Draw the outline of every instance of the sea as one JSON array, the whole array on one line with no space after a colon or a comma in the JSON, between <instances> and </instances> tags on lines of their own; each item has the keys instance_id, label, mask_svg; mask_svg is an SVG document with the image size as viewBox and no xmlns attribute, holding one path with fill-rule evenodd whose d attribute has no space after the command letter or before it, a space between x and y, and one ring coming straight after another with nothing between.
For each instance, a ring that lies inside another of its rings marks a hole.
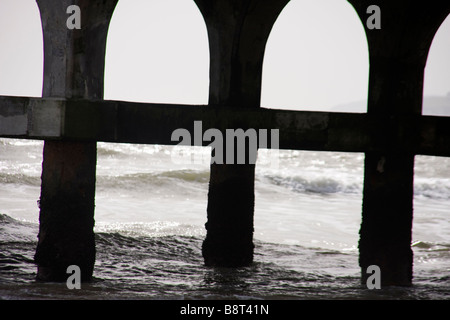
<instances>
[{"instance_id":1,"label":"sea","mask_svg":"<svg viewBox=\"0 0 450 320\"><path fill-rule=\"evenodd\" d=\"M413 240L414 264L414 278L412 287L392 287L370 289L360 281L361 270L358 264L358 244L362 202L364 154L283 150L259 150L256 168L254 225L255 261L251 266L239 268L223 268L205 267L201 252L201 246L206 234L205 230L210 154L209 147L187 147L197 161L181 163L174 158L175 146L98 143L95 222L96 258L93 282L81 283L81 289L69 289L66 283L42 283L36 281L36 266L33 259L37 243L40 189L43 145L42 141L0 138L0 300L167 300L190 301L212 300L243 301L288 300L450 300L450 158L416 156L415 165Z\"/></svg>"}]
</instances>

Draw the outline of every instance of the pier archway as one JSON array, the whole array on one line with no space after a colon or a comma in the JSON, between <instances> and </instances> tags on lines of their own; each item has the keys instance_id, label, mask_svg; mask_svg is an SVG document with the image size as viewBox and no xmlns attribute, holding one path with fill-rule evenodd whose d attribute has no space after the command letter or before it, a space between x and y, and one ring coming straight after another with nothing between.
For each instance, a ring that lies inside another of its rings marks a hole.
<instances>
[{"instance_id":1,"label":"pier archway","mask_svg":"<svg viewBox=\"0 0 450 320\"><path fill-rule=\"evenodd\" d=\"M106 52L105 75L105 100L121 100L138 102L203 105L208 103L209 89L209 50L207 30L204 20L194 1L188 0L130 0L118 2L109 27ZM98 143L96 214L98 221L115 221L119 223L138 223L130 227L142 228L142 224L151 231L154 226L157 230L174 229L173 224L184 223L189 220L204 232L206 200L202 192L206 193L209 174L209 161L210 153L200 147L185 146L187 153L201 153L201 160L194 165L173 163L171 156L174 152L174 146ZM191 191L199 187L201 192Z\"/></svg>"},{"instance_id":2,"label":"pier archway","mask_svg":"<svg viewBox=\"0 0 450 320\"><path fill-rule=\"evenodd\" d=\"M424 79L423 106L423 115L450 116L450 38L450 16L447 16L435 35L428 54L427 63L425 69Z\"/></svg>"},{"instance_id":3,"label":"pier archway","mask_svg":"<svg viewBox=\"0 0 450 320\"><path fill-rule=\"evenodd\" d=\"M439 252L448 242L448 209L450 205L450 173L448 169L450 165L450 158L443 157L416 155L415 160L414 175L414 219L413 228L414 270L420 275L445 273L447 263L444 258ZM423 105L422 114L432 116L450 116L450 14L440 26L433 39L428 55L424 76Z\"/></svg>"},{"instance_id":4,"label":"pier archway","mask_svg":"<svg viewBox=\"0 0 450 320\"><path fill-rule=\"evenodd\" d=\"M105 99L112 100L123 100L141 102L193 104L207 104L208 100L209 78L209 53L207 31L203 18L194 1L176 0L162 0L156 1L132 0L130 1L119 1L113 15L109 29L106 53L105 74Z\"/></svg>"},{"instance_id":5,"label":"pier archway","mask_svg":"<svg viewBox=\"0 0 450 320\"><path fill-rule=\"evenodd\" d=\"M276 21L268 40L264 59L261 101L261 107L294 110L365 113L367 109L369 66L368 44L363 24L354 9L347 1L325 0L299 0L289 2ZM356 250L361 219L361 211L364 159L363 153L324 152L280 150L278 168L271 167L270 153L259 149L256 173L255 238L269 239L273 236L277 241L308 246ZM264 224L272 227L263 228Z\"/></svg>"},{"instance_id":6,"label":"pier archway","mask_svg":"<svg viewBox=\"0 0 450 320\"><path fill-rule=\"evenodd\" d=\"M0 95L7 96L41 97L42 93L43 73L43 38L40 15L36 1L32 0L17 1L13 0L1 0L0 5L0 69ZM0 199L1 213L17 218L35 222L39 221L39 209L36 203L40 194L40 177L42 166L42 152L43 142L38 140L6 139L0 138Z\"/></svg>"},{"instance_id":7,"label":"pier archway","mask_svg":"<svg viewBox=\"0 0 450 320\"><path fill-rule=\"evenodd\" d=\"M40 15L38 7L35 1L31 0L18 1L10 0L2 0L0 4L0 40L0 95L42 97L43 61L43 39Z\"/></svg>"},{"instance_id":8,"label":"pier archway","mask_svg":"<svg viewBox=\"0 0 450 320\"><path fill-rule=\"evenodd\" d=\"M352 6L347 1L325 0L299 0L289 2L280 15L273 28L268 40L264 59L261 104L262 107L299 110L320 111L366 112L366 103L368 88L368 80L369 64L367 40L362 23Z\"/></svg>"}]
</instances>

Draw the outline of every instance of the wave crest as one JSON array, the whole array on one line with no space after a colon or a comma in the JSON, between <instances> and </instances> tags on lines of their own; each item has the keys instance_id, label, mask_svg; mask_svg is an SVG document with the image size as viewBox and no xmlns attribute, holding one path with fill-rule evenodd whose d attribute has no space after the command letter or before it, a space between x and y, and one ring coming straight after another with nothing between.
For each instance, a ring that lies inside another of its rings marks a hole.
<instances>
[{"instance_id":1,"label":"wave crest","mask_svg":"<svg viewBox=\"0 0 450 320\"><path fill-rule=\"evenodd\" d=\"M275 185L287 188L295 192L306 193L331 194L334 193L343 193L358 194L362 192L362 187L359 183L355 182L346 183L332 178L326 177L307 178L300 176L287 177L283 177L275 175L270 175L265 177L269 182Z\"/></svg>"}]
</instances>

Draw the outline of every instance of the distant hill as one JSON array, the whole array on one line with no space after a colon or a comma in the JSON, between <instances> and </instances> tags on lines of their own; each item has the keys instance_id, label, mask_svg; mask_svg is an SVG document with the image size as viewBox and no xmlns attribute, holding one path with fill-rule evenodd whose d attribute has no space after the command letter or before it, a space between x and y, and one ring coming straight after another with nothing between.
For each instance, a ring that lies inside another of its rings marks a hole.
<instances>
[{"instance_id":1,"label":"distant hill","mask_svg":"<svg viewBox=\"0 0 450 320\"><path fill-rule=\"evenodd\" d=\"M446 116L450 116L450 92L445 96L425 96L423 100L423 114L425 115ZM362 113L366 112L366 101L357 101L346 104L339 105L332 108L332 112L345 112Z\"/></svg>"}]
</instances>

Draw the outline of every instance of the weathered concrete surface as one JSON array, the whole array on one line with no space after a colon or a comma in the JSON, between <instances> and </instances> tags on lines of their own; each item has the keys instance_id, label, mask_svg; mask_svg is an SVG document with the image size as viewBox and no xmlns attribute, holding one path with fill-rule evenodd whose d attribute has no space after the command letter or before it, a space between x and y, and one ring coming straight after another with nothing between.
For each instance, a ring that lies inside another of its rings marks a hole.
<instances>
[{"instance_id":1,"label":"weathered concrete surface","mask_svg":"<svg viewBox=\"0 0 450 320\"><path fill-rule=\"evenodd\" d=\"M34 260L38 263L38 279L46 281L66 281L68 276L66 272L68 266L75 265L80 267L82 281L89 280L92 275L95 259L95 242L93 229L94 225L95 189L95 159L91 155L96 153L96 143L87 143L51 141L45 141L40 204L40 222L39 241Z\"/></svg>"},{"instance_id":2,"label":"weathered concrete surface","mask_svg":"<svg viewBox=\"0 0 450 320\"><path fill-rule=\"evenodd\" d=\"M82 98L97 100L103 99L104 77L104 64L107 32L112 14L118 0L93 1L81 0L37 0L43 28L44 48L44 70L43 97ZM81 29L68 29L66 23L70 15L65 12L70 5L76 5L80 7L81 13Z\"/></svg>"},{"instance_id":3,"label":"weathered concrete surface","mask_svg":"<svg viewBox=\"0 0 450 320\"><path fill-rule=\"evenodd\" d=\"M95 245L93 229L95 200L96 142L70 142L46 139L44 146L44 152L40 204L40 227L35 258L38 268L37 279L45 281L64 281L67 277L66 270L69 265L78 265L81 270L81 281L91 280L95 258ZM104 61L108 26L117 0L94 1L82 0L37 0L41 16L44 38L44 74L43 97L53 97L69 99L81 98L94 100L103 98ZM66 22L68 18L67 9L70 5L78 5L81 10L81 29L67 29ZM45 133L47 126L38 121L37 132ZM45 118L46 114L37 109L39 119ZM57 112L51 116L58 118ZM32 130L37 126L33 124Z\"/></svg>"},{"instance_id":4,"label":"weathered concrete surface","mask_svg":"<svg viewBox=\"0 0 450 320\"><path fill-rule=\"evenodd\" d=\"M195 0L205 20L207 27L210 52L210 80L209 105L225 105L230 107L253 108L260 106L260 95L262 76L262 67L266 43L271 30L279 14L290 0Z\"/></svg>"},{"instance_id":5,"label":"weathered concrete surface","mask_svg":"<svg viewBox=\"0 0 450 320\"><path fill-rule=\"evenodd\" d=\"M412 283L413 254L411 248L411 236L413 213L413 195L414 153L407 150L398 138L414 135L411 124L391 121L389 126L380 127L373 139L384 148L378 152L366 152L365 165L362 220L359 245L361 271L363 284L369 275L366 271L368 266L375 265L380 267L382 285L408 285ZM401 115L420 115L422 108L423 78L427 55L434 35L440 25L450 11L449 2L430 5L423 2L397 1L382 1L350 0L364 24L368 16L366 10L369 5L376 4L381 8L381 29L366 30L369 48L370 71L369 80L368 113L393 117Z\"/></svg>"},{"instance_id":6,"label":"weathered concrete surface","mask_svg":"<svg viewBox=\"0 0 450 320\"><path fill-rule=\"evenodd\" d=\"M0 136L8 137L41 138L59 138L63 136L62 126L63 122L65 101L61 99L47 99L43 100L39 98L11 97L0 97Z\"/></svg>"},{"instance_id":7,"label":"weathered concrete surface","mask_svg":"<svg viewBox=\"0 0 450 320\"><path fill-rule=\"evenodd\" d=\"M413 115L393 115L354 113L339 113L281 110L260 108L250 109L246 108L238 109L226 107L158 104L112 101L68 100L56 98L44 98L4 97L0 96L0 118L6 125L0 125L0 137L73 141L98 141L107 142L175 145L180 142L171 140L172 132L179 128L185 128L194 136L194 121L202 121L203 131L212 128L220 129L225 134L226 129L249 127L256 129L279 129L279 149L326 151L359 152L381 152L392 144L396 144L396 150L406 153L425 155L450 156L450 117L444 117ZM391 131L391 139L387 141L377 138L382 129ZM209 145L209 141L203 141L204 146Z\"/></svg>"}]
</instances>

